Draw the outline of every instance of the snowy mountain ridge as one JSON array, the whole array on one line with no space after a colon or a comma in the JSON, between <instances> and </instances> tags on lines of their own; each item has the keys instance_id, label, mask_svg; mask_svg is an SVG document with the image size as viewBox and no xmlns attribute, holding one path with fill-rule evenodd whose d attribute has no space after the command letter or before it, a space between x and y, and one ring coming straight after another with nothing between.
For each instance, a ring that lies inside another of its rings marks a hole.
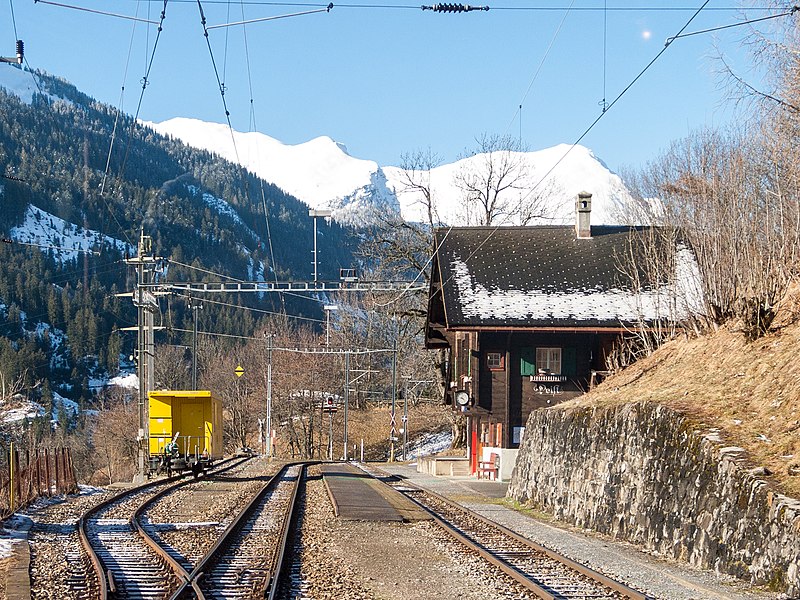
<instances>
[{"instance_id":1,"label":"snowy mountain ridge","mask_svg":"<svg viewBox=\"0 0 800 600\"><path fill-rule=\"evenodd\" d=\"M407 189L408 173L399 167L381 166L374 161L355 158L349 155L344 145L324 136L296 145L285 144L265 134L233 132L225 125L181 117L158 123L144 122L158 133L180 140L191 146L212 152L241 165L316 209L331 209L339 222L357 224L369 221L369 211L399 212L406 221L427 222L427 211L421 202L421 193ZM562 144L551 148L531 152L509 153L509 160L519 165L518 184L504 194L516 194L526 201L537 204L541 217L527 223L569 223L573 220L574 202L578 192L587 191L593 194L593 224L617 224L625 220L619 215L632 198L620 177L613 173L587 147ZM440 223L454 225L465 224L463 193L457 182L460 173L477 172L487 160L487 154L478 154L452 163L437 166L426 173L426 186L430 188ZM520 224L512 220L505 225Z\"/></svg>"}]
</instances>

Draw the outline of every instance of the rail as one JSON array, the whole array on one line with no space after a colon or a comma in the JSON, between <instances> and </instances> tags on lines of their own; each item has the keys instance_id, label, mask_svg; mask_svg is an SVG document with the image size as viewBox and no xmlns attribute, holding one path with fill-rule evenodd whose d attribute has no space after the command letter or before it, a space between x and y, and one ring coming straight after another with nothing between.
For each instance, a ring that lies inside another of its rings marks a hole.
<instances>
[{"instance_id":1,"label":"rail","mask_svg":"<svg viewBox=\"0 0 800 600\"><path fill-rule=\"evenodd\" d=\"M498 531L515 542L556 562L600 585L611 590L620 596L632 600L647 600L646 595L588 567L551 550L457 503L434 492L403 481L401 486L393 486L434 518L438 525L458 542L462 543L531 591L538 597L547 600L554 600L571 597L560 593L553 593L550 586L540 584L532 576L499 555L512 553L494 552L485 544L473 539L465 532L438 512L416 498L411 494L425 494L453 509L461 512L481 522L484 526ZM380 480L387 485L385 479L394 478L390 474L371 468L372 471L379 471L381 475Z\"/></svg>"},{"instance_id":2,"label":"rail","mask_svg":"<svg viewBox=\"0 0 800 600\"><path fill-rule=\"evenodd\" d=\"M215 563L221 560L226 550L235 542L236 536L242 532L246 523L261 508L267 494L279 485L290 469L300 467L299 473L292 487L288 504L282 518L277 544L270 563L269 571L265 578L266 584L258 597L274 599L278 586L278 581L284 566L284 560L291 530L296 518L295 508L301 483L305 477L306 467L317 462L302 462L285 464L280 471L273 476L269 480L238 514L226 528L208 552L198 562L186 581L170 596L170 600L191 597L190 590L198 600L205 600L205 596L202 587L203 580L208 577Z\"/></svg>"},{"instance_id":3,"label":"rail","mask_svg":"<svg viewBox=\"0 0 800 600\"><path fill-rule=\"evenodd\" d=\"M140 536L147 545L160 557L164 559L180 580L188 580L189 573L171 556L143 529L138 521L139 516L150 505L158 499L185 485L193 483L197 479L189 478L190 472L172 477L147 482L120 492L87 510L79 519L77 527L79 538L93 567L98 583L100 600L107 600L110 592L115 594L117 585L115 581L111 570L106 568L91 542L88 529L88 524L92 517L101 511L126 498L156 486L175 483L158 492L138 507L129 521L130 525ZM224 472L235 467L245 460L231 458L218 463L214 473Z\"/></svg>"}]
</instances>

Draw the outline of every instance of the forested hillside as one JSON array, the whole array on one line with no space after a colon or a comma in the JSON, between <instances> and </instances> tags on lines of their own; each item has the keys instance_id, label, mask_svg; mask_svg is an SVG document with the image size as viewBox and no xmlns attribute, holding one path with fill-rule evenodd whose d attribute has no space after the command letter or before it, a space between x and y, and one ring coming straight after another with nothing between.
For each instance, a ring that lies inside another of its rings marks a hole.
<instances>
[{"instance_id":1,"label":"forested hillside","mask_svg":"<svg viewBox=\"0 0 800 600\"><path fill-rule=\"evenodd\" d=\"M247 172L207 152L197 151L133 123L132 118L93 100L64 81L37 72L39 93L28 103L0 87L0 229L4 243L0 245L0 366L3 400L23 389L48 406L51 385L63 396L84 403L92 399L92 381L117 373L120 358L130 355L136 334L116 331L135 324L136 314L129 298L115 297L136 283L120 248L135 249L141 227L153 239L154 253L167 259L161 278L174 281L222 281L221 273L229 280L308 280L312 272L313 224L306 205ZM338 267L352 267L354 240L349 232L335 224L319 228L320 278L338 278ZM201 329L251 336L260 314L208 303L199 315ZM84 229L115 238L127 244L95 243L91 253L62 251L69 237L64 224L34 214L35 225L54 231L22 235L31 228L29 204ZM186 298L163 298L159 323L169 328L192 329ZM268 311L280 308L277 297L224 297L225 303L246 303ZM301 298L285 297L289 313L320 316L318 304ZM160 342L182 344L186 336L165 332Z\"/></svg>"}]
</instances>

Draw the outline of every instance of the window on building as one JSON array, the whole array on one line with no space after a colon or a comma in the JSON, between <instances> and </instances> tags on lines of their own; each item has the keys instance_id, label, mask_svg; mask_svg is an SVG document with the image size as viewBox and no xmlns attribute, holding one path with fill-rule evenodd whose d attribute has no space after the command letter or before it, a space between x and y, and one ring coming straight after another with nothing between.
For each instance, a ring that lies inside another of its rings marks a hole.
<instances>
[{"instance_id":1,"label":"window on building","mask_svg":"<svg viewBox=\"0 0 800 600\"><path fill-rule=\"evenodd\" d=\"M486 363L487 367L491 370L500 370L504 369L503 353L499 352L487 352L486 357Z\"/></svg>"},{"instance_id":2,"label":"window on building","mask_svg":"<svg viewBox=\"0 0 800 600\"><path fill-rule=\"evenodd\" d=\"M536 349L536 365L539 370L543 369L553 374L561 374L562 364L561 366L562 352L562 348L553 348L541 347Z\"/></svg>"}]
</instances>

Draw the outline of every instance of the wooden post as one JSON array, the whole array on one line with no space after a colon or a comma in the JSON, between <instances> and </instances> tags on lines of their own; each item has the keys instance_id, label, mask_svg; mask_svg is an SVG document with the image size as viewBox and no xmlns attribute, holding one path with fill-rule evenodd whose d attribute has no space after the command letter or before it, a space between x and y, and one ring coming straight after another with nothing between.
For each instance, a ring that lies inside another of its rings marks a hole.
<instances>
[{"instance_id":1,"label":"wooden post","mask_svg":"<svg viewBox=\"0 0 800 600\"><path fill-rule=\"evenodd\" d=\"M41 458L41 452L37 448L36 455L36 469L37 491L37 496L42 495L42 481Z\"/></svg>"},{"instance_id":2,"label":"wooden post","mask_svg":"<svg viewBox=\"0 0 800 600\"><path fill-rule=\"evenodd\" d=\"M10 443L9 466L10 471L9 484L9 500L10 512L13 513L14 511L14 462L13 458L14 454L13 446L13 442Z\"/></svg>"},{"instance_id":3,"label":"wooden post","mask_svg":"<svg viewBox=\"0 0 800 600\"><path fill-rule=\"evenodd\" d=\"M68 466L69 480L70 492L76 491L78 487L75 472L74 466L71 454L71 449L67 449L67 458Z\"/></svg>"},{"instance_id":4,"label":"wooden post","mask_svg":"<svg viewBox=\"0 0 800 600\"><path fill-rule=\"evenodd\" d=\"M55 491L56 495L60 494L61 487L60 486L60 478L61 480L60 471L60 449L54 449L55 485Z\"/></svg>"},{"instance_id":5,"label":"wooden post","mask_svg":"<svg viewBox=\"0 0 800 600\"><path fill-rule=\"evenodd\" d=\"M34 497L32 488L33 484L31 464L31 454L30 450L25 450L26 458L26 465L22 475L25 482L25 496L21 501L26 504Z\"/></svg>"},{"instance_id":6,"label":"wooden post","mask_svg":"<svg viewBox=\"0 0 800 600\"><path fill-rule=\"evenodd\" d=\"M14 484L13 482L14 490L12 497L16 495L16 500L18 501L20 497L20 478L19 457L19 453L16 449L13 452L13 456Z\"/></svg>"},{"instance_id":7,"label":"wooden post","mask_svg":"<svg viewBox=\"0 0 800 600\"><path fill-rule=\"evenodd\" d=\"M52 493L51 484L50 459L48 448L44 450L45 468L45 475L47 490L47 496L51 497Z\"/></svg>"}]
</instances>

